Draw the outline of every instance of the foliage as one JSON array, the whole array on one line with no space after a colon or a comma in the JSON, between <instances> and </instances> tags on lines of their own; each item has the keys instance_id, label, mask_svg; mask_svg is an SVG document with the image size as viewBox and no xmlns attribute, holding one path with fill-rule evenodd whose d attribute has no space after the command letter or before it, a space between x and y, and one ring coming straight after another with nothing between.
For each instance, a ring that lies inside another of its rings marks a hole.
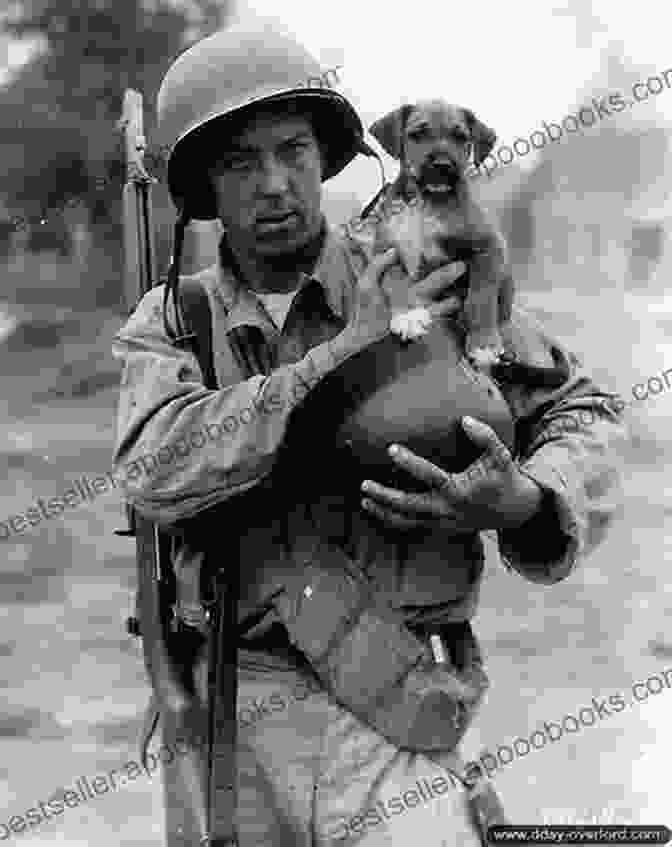
<instances>
[{"instance_id":1,"label":"foliage","mask_svg":"<svg viewBox=\"0 0 672 847\"><path fill-rule=\"evenodd\" d=\"M103 241L120 261L121 231L121 190L124 171L122 141L114 126L120 115L124 89L131 86L144 93L146 134L152 134L155 100L162 77L173 59L194 41L219 29L225 23L230 6L207 0L178 5L162 0L75 0L0 0L0 29L10 38L37 39L42 48L0 90L0 187L7 209L21 219L37 222L44 217L50 226L74 197L79 197L89 213L94 240Z\"/></svg>"}]
</instances>

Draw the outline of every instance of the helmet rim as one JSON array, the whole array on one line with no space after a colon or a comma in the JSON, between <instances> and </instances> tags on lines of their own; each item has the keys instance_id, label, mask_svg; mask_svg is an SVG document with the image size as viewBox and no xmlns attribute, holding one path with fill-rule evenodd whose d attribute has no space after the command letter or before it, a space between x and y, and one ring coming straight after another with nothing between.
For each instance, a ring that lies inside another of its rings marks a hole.
<instances>
[{"instance_id":1,"label":"helmet rim","mask_svg":"<svg viewBox=\"0 0 672 847\"><path fill-rule=\"evenodd\" d=\"M300 88L261 93L257 91L242 97L240 104L216 106L181 133L173 145L168 159L167 176L169 190L178 209L188 208L190 218L198 220L210 220L218 217L217 205L207 175L186 163L194 161L194 149L202 139L201 135L216 130L224 133L226 121L238 119L247 111L252 118L255 109L275 104L298 102L304 105L319 137L332 136L332 143L321 141L324 165L321 182L327 181L342 171L356 156L363 141L363 126L359 117L348 100L339 93L329 89ZM329 133L319 130L325 123L329 123ZM341 118L336 133L334 122Z\"/></svg>"}]
</instances>

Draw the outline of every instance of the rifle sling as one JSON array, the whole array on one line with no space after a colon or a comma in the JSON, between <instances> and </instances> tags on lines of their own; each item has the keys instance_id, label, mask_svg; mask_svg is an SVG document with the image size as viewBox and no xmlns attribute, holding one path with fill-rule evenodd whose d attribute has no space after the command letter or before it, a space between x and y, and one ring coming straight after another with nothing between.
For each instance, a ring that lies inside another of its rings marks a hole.
<instances>
[{"instance_id":1,"label":"rifle sling","mask_svg":"<svg viewBox=\"0 0 672 847\"><path fill-rule=\"evenodd\" d=\"M212 345L212 327L211 312L207 292L199 282L193 279L188 278L180 280L179 287L180 306L183 314L187 319L189 329L195 333L196 339L194 346L194 352L198 360L204 379L204 385L208 388L213 390L218 388L217 380L214 368Z\"/></svg>"},{"instance_id":2,"label":"rifle sling","mask_svg":"<svg viewBox=\"0 0 672 847\"><path fill-rule=\"evenodd\" d=\"M209 718L208 785L210 846L217 847L237 843L235 830L236 792L237 690L237 661L239 576L237 566L216 572L216 600L211 621L210 659L208 673L208 708ZM192 279L182 279L178 288L181 308L190 330L196 334L194 349L207 388L214 390L218 388L213 358L211 311L207 293L200 283Z\"/></svg>"}]
</instances>

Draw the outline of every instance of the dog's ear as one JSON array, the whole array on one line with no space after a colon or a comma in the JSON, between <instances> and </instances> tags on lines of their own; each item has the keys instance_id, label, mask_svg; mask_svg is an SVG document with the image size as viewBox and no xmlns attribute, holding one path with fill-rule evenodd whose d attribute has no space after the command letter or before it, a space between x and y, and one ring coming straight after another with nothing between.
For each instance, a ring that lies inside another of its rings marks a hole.
<instances>
[{"instance_id":1,"label":"dog's ear","mask_svg":"<svg viewBox=\"0 0 672 847\"><path fill-rule=\"evenodd\" d=\"M468 126L471 132L472 142L474 146L474 163L477 168L491 151L497 139L497 135L493 130L478 119L472 111L464 108L463 112Z\"/></svg>"},{"instance_id":2,"label":"dog's ear","mask_svg":"<svg viewBox=\"0 0 672 847\"><path fill-rule=\"evenodd\" d=\"M369 128L369 132L378 142L389 155L398 160L402 160L403 152L403 135L406 123L414 107L410 104L405 104L374 122Z\"/></svg>"}]
</instances>

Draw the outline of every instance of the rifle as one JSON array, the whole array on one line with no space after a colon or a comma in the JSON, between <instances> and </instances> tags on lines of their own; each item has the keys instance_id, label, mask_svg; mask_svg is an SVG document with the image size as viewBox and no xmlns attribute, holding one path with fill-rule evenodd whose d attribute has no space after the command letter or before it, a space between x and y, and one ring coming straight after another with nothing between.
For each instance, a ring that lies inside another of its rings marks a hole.
<instances>
[{"instance_id":1,"label":"rifle","mask_svg":"<svg viewBox=\"0 0 672 847\"><path fill-rule=\"evenodd\" d=\"M172 538L168 532L127 504L128 530L117 530L117 534L136 538L138 586L135 617L127 619L127 632L142 638L144 659L152 691L141 747L142 762L146 769L147 745L161 716L163 745L178 754L163 769L167 847L182 847L195 844L222 847L237 844L234 827L235 789L231 775L235 743L235 695L221 700L218 694L235 683L235 640L225 637L237 611L235 585L224 583L221 573L214 576L214 602L210 609L208 700L207 717L196 693L192 669L203 642L202 637L175 627L172 617L175 584L171 561ZM151 195L151 187L158 181L147 173L143 161L146 144L143 132L143 95L131 89L125 91L122 116L116 127L124 132L127 171L123 194L123 232L125 261L124 298L130 313L149 290L162 282L157 278ZM207 756L200 748L206 739ZM177 740L187 747L177 751ZM196 313L193 302L186 311Z\"/></svg>"}]
</instances>

